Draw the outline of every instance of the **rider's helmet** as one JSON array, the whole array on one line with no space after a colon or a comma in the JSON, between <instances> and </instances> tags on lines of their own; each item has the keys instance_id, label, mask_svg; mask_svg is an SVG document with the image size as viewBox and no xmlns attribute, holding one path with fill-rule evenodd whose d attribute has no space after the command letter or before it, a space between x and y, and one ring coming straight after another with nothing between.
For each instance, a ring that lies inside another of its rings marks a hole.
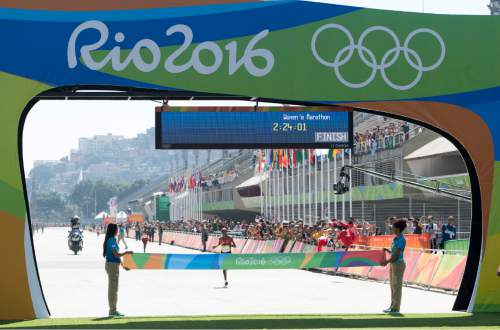
<instances>
[{"instance_id":1,"label":"rider's helmet","mask_svg":"<svg viewBox=\"0 0 500 330\"><path fill-rule=\"evenodd\" d=\"M71 220L71 224L72 226L79 225L80 221L80 218L76 215L72 217Z\"/></svg>"}]
</instances>

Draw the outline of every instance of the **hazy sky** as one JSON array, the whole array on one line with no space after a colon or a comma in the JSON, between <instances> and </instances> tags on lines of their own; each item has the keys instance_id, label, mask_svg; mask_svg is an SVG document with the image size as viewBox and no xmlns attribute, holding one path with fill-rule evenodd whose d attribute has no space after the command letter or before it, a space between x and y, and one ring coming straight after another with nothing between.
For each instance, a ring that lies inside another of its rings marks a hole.
<instances>
[{"instance_id":1,"label":"hazy sky","mask_svg":"<svg viewBox=\"0 0 500 330\"><path fill-rule=\"evenodd\" d=\"M90 137L94 135L111 133L115 135L122 135L128 137L132 137L154 125L154 107L159 104L151 101L40 101L29 113L25 125L23 135L23 153L26 175L32 167L34 160L58 159L69 154L70 149L77 149L79 137Z\"/></svg>"},{"instance_id":2,"label":"hazy sky","mask_svg":"<svg viewBox=\"0 0 500 330\"><path fill-rule=\"evenodd\" d=\"M34 160L58 159L69 154L70 149L78 147L78 137L90 137L94 135L110 133L127 137L132 137L154 125L154 108L158 103L147 101L44 101L37 104L30 112L26 121L23 138L25 169L27 175L32 167ZM321 0L317 2L326 2L384 9L433 13L488 15L489 11L486 6L490 0L337 0Z\"/></svg>"}]
</instances>

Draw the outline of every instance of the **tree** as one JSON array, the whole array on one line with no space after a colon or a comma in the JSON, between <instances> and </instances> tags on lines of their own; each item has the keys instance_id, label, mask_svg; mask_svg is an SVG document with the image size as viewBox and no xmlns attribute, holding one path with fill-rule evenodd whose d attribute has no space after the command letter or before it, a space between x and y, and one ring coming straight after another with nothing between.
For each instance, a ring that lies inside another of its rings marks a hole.
<instances>
[{"instance_id":1,"label":"tree","mask_svg":"<svg viewBox=\"0 0 500 330\"><path fill-rule=\"evenodd\" d=\"M69 207L68 203L64 196L56 192L49 192L51 193L40 194L36 194L33 198L31 202L31 207L30 209L33 220L34 219L40 220L48 222L63 222L70 218L75 210Z\"/></svg>"},{"instance_id":2,"label":"tree","mask_svg":"<svg viewBox=\"0 0 500 330\"><path fill-rule=\"evenodd\" d=\"M91 213L95 209L93 204L94 200L93 196L94 186L93 182L87 179L85 179L76 185L73 190L69 197L69 201L75 205L80 209L80 214L84 217L89 218Z\"/></svg>"}]
</instances>

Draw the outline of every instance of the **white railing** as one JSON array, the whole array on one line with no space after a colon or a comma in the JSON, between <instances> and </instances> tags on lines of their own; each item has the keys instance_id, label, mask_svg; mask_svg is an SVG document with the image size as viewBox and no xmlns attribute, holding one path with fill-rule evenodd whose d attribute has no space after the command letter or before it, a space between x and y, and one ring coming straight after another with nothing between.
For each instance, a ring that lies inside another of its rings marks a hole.
<instances>
[{"instance_id":1,"label":"white railing","mask_svg":"<svg viewBox=\"0 0 500 330\"><path fill-rule=\"evenodd\" d=\"M424 131L422 127L417 127L407 132L409 133L400 132L382 137L378 137L375 141L376 141L376 146L372 145L371 141L365 140L362 142L358 142L354 141L354 154L361 154L373 152L376 152L380 150L388 150L397 148L402 146L406 142L412 139Z\"/></svg>"}]
</instances>

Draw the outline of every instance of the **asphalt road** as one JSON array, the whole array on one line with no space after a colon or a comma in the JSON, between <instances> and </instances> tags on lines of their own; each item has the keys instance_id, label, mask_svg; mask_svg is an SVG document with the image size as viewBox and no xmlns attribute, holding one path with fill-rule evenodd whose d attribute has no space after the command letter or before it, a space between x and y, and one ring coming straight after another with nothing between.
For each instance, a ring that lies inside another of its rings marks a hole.
<instances>
[{"instance_id":1,"label":"asphalt road","mask_svg":"<svg viewBox=\"0 0 500 330\"><path fill-rule=\"evenodd\" d=\"M390 289L388 285L371 281L354 279L300 270L275 270L229 271L229 288L223 288L222 271L182 270L135 270L127 272L123 270L120 274L120 282L118 310L129 316L190 315L257 314L379 313L390 304ZM102 245L104 236L89 232L84 232L84 250L76 256L67 247L67 228L53 228L35 234L35 250L44 294L53 317L98 317L107 315L107 281L102 254ZM401 312L406 313L443 313L451 311L455 296L412 288L404 288ZM148 252L177 253L200 253L189 249L153 243L148 245ZM142 252L142 243L127 238L129 248L137 252Z\"/></svg>"}]
</instances>

